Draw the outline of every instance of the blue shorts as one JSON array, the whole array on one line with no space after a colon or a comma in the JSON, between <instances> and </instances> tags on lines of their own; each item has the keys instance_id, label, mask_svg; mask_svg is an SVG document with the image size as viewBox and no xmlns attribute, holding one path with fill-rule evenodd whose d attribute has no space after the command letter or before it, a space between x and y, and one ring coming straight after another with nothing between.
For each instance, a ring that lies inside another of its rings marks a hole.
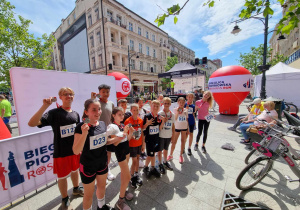
<instances>
[{"instance_id":1,"label":"blue shorts","mask_svg":"<svg viewBox=\"0 0 300 210\"><path fill-rule=\"evenodd\" d=\"M189 125L189 132L192 133L194 132L195 126L197 124L191 124L193 125Z\"/></svg>"}]
</instances>

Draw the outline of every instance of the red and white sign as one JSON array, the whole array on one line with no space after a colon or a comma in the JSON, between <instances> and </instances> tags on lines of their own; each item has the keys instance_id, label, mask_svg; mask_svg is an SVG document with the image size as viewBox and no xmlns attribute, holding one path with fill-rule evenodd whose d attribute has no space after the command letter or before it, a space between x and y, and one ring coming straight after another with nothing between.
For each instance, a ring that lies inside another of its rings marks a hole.
<instances>
[{"instance_id":1,"label":"red and white sign","mask_svg":"<svg viewBox=\"0 0 300 210\"><path fill-rule=\"evenodd\" d=\"M117 72L113 72L107 75L109 76L113 76L115 78L116 82L116 89L117 95L116 93L117 99L123 98L125 98L130 94L131 88L131 84L127 76L121 73Z\"/></svg>"}]
</instances>

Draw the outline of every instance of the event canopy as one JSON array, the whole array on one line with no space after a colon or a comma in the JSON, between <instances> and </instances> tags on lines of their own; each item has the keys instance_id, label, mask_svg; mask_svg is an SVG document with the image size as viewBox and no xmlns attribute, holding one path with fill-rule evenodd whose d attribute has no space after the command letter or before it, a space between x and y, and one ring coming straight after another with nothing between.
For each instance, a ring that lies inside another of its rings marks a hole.
<instances>
[{"instance_id":1,"label":"event canopy","mask_svg":"<svg viewBox=\"0 0 300 210\"><path fill-rule=\"evenodd\" d=\"M271 68L266 73L266 93L267 97L274 96L272 97L283 99L287 102L292 102L300 108L300 95L298 91L300 90L300 69L292 68L285 64L280 62ZM262 74L255 76L254 85L254 96L259 97L261 89L261 82Z\"/></svg>"},{"instance_id":2,"label":"event canopy","mask_svg":"<svg viewBox=\"0 0 300 210\"><path fill-rule=\"evenodd\" d=\"M197 69L198 71L198 75L205 75L205 71L198 69L194 66L191 65L187 63L177 63L179 64L175 64L168 72L158 74L158 78L175 78L188 77L192 77L197 75Z\"/></svg>"}]
</instances>

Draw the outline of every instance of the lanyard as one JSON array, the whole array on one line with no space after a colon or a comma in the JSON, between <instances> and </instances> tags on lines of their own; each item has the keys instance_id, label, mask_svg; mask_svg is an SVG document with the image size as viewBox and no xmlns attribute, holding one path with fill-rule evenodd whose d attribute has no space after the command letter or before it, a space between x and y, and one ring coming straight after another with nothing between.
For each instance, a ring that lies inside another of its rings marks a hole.
<instances>
[{"instance_id":1,"label":"lanyard","mask_svg":"<svg viewBox=\"0 0 300 210\"><path fill-rule=\"evenodd\" d=\"M161 118L160 120L159 117L158 113L156 117L153 116L155 115L151 112L152 117L155 119L157 119L157 122L160 123L161 122Z\"/></svg>"},{"instance_id":2,"label":"lanyard","mask_svg":"<svg viewBox=\"0 0 300 210\"><path fill-rule=\"evenodd\" d=\"M168 120L172 118L172 113L169 109L170 116L168 119L167 114L164 110L163 110L165 114L165 116Z\"/></svg>"},{"instance_id":3,"label":"lanyard","mask_svg":"<svg viewBox=\"0 0 300 210\"><path fill-rule=\"evenodd\" d=\"M124 131L124 125L123 124L119 124L118 126L118 124L114 122L115 125L117 125L120 131Z\"/></svg>"}]
</instances>

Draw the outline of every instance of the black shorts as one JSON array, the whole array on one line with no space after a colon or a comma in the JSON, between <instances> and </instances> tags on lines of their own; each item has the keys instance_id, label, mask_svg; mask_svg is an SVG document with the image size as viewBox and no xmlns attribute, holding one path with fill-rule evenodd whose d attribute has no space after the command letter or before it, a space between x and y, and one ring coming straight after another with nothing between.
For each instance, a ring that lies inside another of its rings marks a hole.
<instances>
[{"instance_id":1,"label":"black shorts","mask_svg":"<svg viewBox=\"0 0 300 210\"><path fill-rule=\"evenodd\" d=\"M160 140L158 140L152 139L146 142L146 146L147 156L154 157L155 152L158 152L160 148Z\"/></svg>"},{"instance_id":2,"label":"black shorts","mask_svg":"<svg viewBox=\"0 0 300 210\"><path fill-rule=\"evenodd\" d=\"M160 138L160 147L159 151L168 150L171 140L171 138Z\"/></svg>"},{"instance_id":3,"label":"black shorts","mask_svg":"<svg viewBox=\"0 0 300 210\"><path fill-rule=\"evenodd\" d=\"M95 180L97 175L103 175L107 173L108 173L108 167L107 162L105 165L101 166L100 166L98 170L92 170L86 167L81 164L80 165L80 174L81 180L83 184L88 184L94 181Z\"/></svg>"},{"instance_id":4,"label":"black shorts","mask_svg":"<svg viewBox=\"0 0 300 210\"><path fill-rule=\"evenodd\" d=\"M189 132L192 133L193 133L195 128L195 124L191 124L193 125L189 125Z\"/></svg>"},{"instance_id":5,"label":"black shorts","mask_svg":"<svg viewBox=\"0 0 300 210\"><path fill-rule=\"evenodd\" d=\"M141 155L141 150L142 146L137 146L139 147L129 147L130 153L130 157L137 157L137 155Z\"/></svg>"},{"instance_id":6,"label":"black shorts","mask_svg":"<svg viewBox=\"0 0 300 210\"><path fill-rule=\"evenodd\" d=\"M187 131L187 129L175 129L175 132Z\"/></svg>"},{"instance_id":7,"label":"black shorts","mask_svg":"<svg viewBox=\"0 0 300 210\"><path fill-rule=\"evenodd\" d=\"M130 151L129 150L129 142L127 141L119 143L116 147L115 145L115 154L117 158L118 162L121 162L125 160L127 155L128 155Z\"/></svg>"},{"instance_id":8,"label":"black shorts","mask_svg":"<svg viewBox=\"0 0 300 210\"><path fill-rule=\"evenodd\" d=\"M111 145L107 145L107 151L110 152L115 152L115 147L112 143Z\"/></svg>"}]
</instances>

